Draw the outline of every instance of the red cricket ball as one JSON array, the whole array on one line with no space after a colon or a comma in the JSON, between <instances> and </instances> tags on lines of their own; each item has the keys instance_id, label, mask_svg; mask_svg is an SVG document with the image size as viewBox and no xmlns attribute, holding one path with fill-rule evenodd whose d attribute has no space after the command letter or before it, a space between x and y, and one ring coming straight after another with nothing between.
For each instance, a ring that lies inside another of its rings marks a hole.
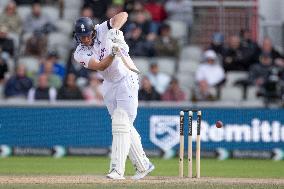
<instances>
[{"instance_id":1,"label":"red cricket ball","mask_svg":"<svg viewBox=\"0 0 284 189\"><path fill-rule=\"evenodd\" d=\"M223 127L223 123L221 121L217 121L216 123L216 127L219 128Z\"/></svg>"}]
</instances>

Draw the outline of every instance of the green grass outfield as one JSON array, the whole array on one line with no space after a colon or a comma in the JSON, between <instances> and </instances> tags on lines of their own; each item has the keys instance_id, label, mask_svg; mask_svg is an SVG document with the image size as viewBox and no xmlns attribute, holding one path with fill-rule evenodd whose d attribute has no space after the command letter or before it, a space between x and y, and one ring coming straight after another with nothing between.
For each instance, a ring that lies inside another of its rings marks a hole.
<instances>
[{"instance_id":1,"label":"green grass outfield","mask_svg":"<svg viewBox=\"0 0 284 189\"><path fill-rule=\"evenodd\" d=\"M107 173L109 166L109 159L104 157L67 157L58 159L43 157L10 157L6 158L0 159L0 176L29 176L62 175L104 175ZM232 160L220 161L213 159L201 159L201 177L247 178L284 179L284 161L260 160ZM259 184L255 183L249 185L241 183L237 185L205 182L191 182L159 184L154 183L149 185L144 183L118 183L74 184L13 184L15 183L7 184L0 183L0 189L5 188L72 188L139 188L147 189L148 188L202 188L206 189L215 188L225 189L230 188L234 189L255 188L284 188L284 185L271 183L272 184ZM157 158L152 158L151 161L155 164L156 168L154 172L150 174L153 176L170 176L177 177L178 173L178 159L165 160ZM126 175L130 176L134 174L133 167L128 160L126 168ZM186 165L184 170L187 170Z\"/></svg>"}]
</instances>

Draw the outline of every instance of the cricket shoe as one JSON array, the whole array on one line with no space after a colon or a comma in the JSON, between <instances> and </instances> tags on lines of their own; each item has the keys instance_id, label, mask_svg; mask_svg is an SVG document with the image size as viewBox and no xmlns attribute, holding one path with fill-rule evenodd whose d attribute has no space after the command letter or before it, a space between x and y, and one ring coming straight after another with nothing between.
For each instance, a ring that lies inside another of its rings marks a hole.
<instances>
[{"instance_id":1,"label":"cricket shoe","mask_svg":"<svg viewBox=\"0 0 284 189\"><path fill-rule=\"evenodd\" d=\"M146 176L155 169L155 166L151 163L149 161L149 165L148 169L142 172L141 172L137 170L135 175L132 177L130 177L134 180L138 180L144 178Z\"/></svg>"},{"instance_id":2,"label":"cricket shoe","mask_svg":"<svg viewBox=\"0 0 284 189\"><path fill-rule=\"evenodd\" d=\"M108 173L106 177L109 179L118 180L126 179L116 170L114 169L113 168L109 174Z\"/></svg>"}]
</instances>

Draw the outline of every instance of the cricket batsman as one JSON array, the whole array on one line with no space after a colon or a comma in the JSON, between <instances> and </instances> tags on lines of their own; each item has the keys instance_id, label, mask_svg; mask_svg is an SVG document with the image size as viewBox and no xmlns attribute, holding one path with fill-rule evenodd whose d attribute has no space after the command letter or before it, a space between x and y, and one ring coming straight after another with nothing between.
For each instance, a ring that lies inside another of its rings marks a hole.
<instances>
[{"instance_id":1,"label":"cricket batsman","mask_svg":"<svg viewBox=\"0 0 284 189\"><path fill-rule=\"evenodd\" d=\"M126 12L120 12L109 20L95 26L90 18L86 17L82 17L77 20L75 24L75 37L78 43L78 45L74 53L74 59L84 67L92 70L96 70L104 77L103 88L103 92L104 102L106 105L112 120L112 150L110 168L107 178L112 179L124 179L125 165L128 154L132 163L136 169L136 173L131 179L141 179L154 170L154 166L146 156L141 143L141 139L133 124L137 114L138 102L138 91L139 87L137 74L128 70L126 66L122 63L120 51L117 48L123 49L125 52L129 52L129 48L124 39L123 32L119 30L126 22L128 15Z\"/></svg>"}]
</instances>

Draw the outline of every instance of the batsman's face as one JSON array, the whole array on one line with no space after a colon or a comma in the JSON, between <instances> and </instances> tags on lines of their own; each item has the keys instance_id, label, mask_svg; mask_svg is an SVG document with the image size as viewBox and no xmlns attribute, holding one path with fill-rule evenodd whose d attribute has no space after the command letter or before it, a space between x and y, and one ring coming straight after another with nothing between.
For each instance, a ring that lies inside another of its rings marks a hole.
<instances>
[{"instance_id":1,"label":"batsman's face","mask_svg":"<svg viewBox=\"0 0 284 189\"><path fill-rule=\"evenodd\" d=\"M92 41L93 39L92 35L88 36L84 36L80 37L80 40L83 45L87 46L91 46L92 45Z\"/></svg>"}]
</instances>

